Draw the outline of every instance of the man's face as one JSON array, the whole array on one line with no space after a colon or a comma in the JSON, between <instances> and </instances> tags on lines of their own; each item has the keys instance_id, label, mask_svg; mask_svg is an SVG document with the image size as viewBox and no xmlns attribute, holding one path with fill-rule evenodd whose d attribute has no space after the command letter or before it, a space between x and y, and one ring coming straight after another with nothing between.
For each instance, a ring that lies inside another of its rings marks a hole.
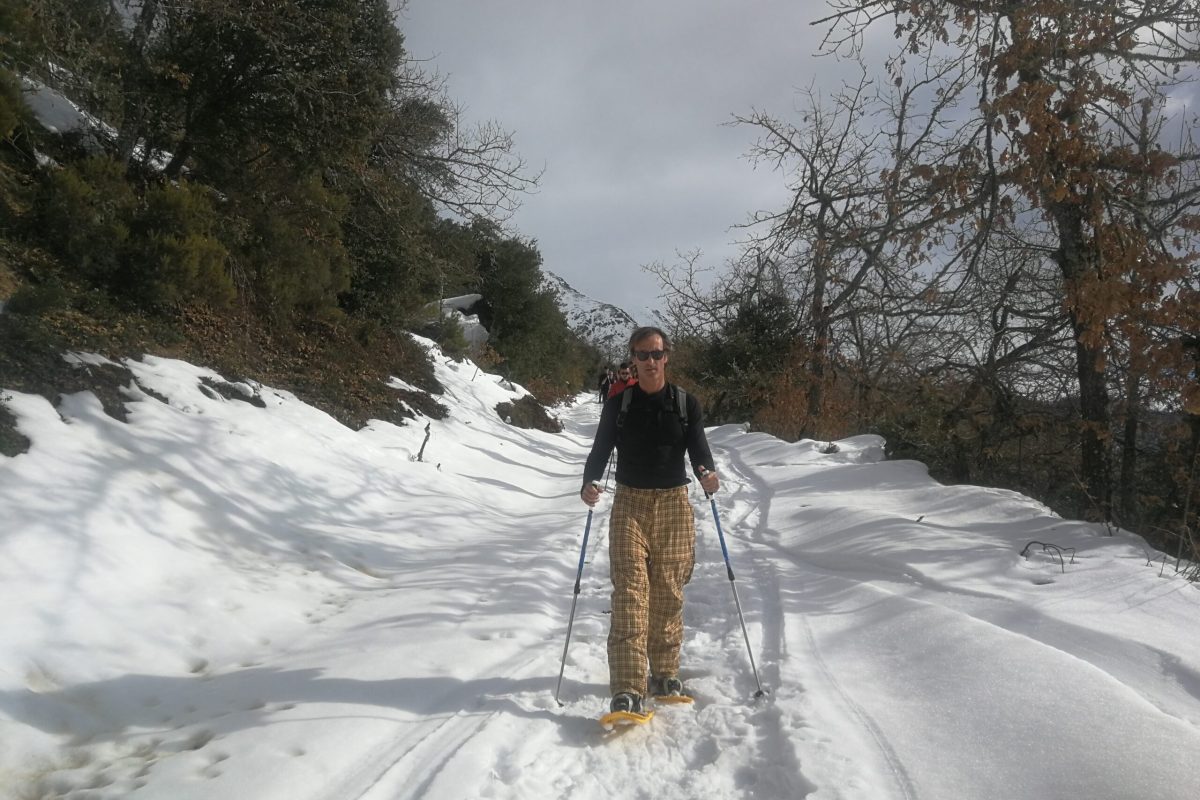
<instances>
[{"instance_id":1,"label":"man's face","mask_svg":"<svg viewBox=\"0 0 1200 800\"><path fill-rule=\"evenodd\" d=\"M633 354L636 360L636 367L640 380L645 380L653 385L669 361L669 355L666 351L662 337L657 334L653 334L633 343Z\"/></svg>"},{"instance_id":2,"label":"man's face","mask_svg":"<svg viewBox=\"0 0 1200 800\"><path fill-rule=\"evenodd\" d=\"M630 369L621 369L618 373L619 379L624 380L628 380L630 377Z\"/></svg>"}]
</instances>

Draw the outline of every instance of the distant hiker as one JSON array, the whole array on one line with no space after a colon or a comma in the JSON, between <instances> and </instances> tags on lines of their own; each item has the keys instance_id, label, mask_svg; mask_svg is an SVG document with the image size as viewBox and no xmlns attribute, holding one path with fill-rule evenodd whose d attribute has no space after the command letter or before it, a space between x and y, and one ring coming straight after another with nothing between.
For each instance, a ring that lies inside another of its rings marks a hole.
<instances>
[{"instance_id":1,"label":"distant hiker","mask_svg":"<svg viewBox=\"0 0 1200 800\"><path fill-rule=\"evenodd\" d=\"M608 391L614 380L612 369L606 369L600 372L598 383L598 402L603 403L606 399L608 395Z\"/></svg>"},{"instance_id":2,"label":"distant hiker","mask_svg":"<svg viewBox=\"0 0 1200 800\"><path fill-rule=\"evenodd\" d=\"M638 380L632 375L631 364L628 362L622 362L619 367L616 381L610 386L607 397L611 398L623 392L625 388L635 384Z\"/></svg>"},{"instance_id":3,"label":"distant hiker","mask_svg":"<svg viewBox=\"0 0 1200 800\"><path fill-rule=\"evenodd\" d=\"M610 520L610 573L613 586L608 652L612 711L643 713L643 695L681 695L685 692L678 676L683 630L683 587L690 579L694 564L695 531L693 510L689 502L684 457L685 450L703 489L711 494L720 486L704 431L702 411L697 399L665 380L671 342L660 328L644 327L633 331L629 348L639 363L640 381L605 401L594 443L584 469L581 499L591 508L601 496L598 486L613 448L617 449L616 488ZM620 370L628 375L627 363Z\"/></svg>"}]
</instances>

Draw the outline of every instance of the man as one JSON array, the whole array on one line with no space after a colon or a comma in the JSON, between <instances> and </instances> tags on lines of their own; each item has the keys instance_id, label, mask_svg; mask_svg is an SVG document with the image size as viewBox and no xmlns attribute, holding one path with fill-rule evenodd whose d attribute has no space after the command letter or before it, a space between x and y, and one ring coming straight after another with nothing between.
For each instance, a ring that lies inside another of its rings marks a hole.
<instances>
[{"instance_id":1,"label":"man","mask_svg":"<svg viewBox=\"0 0 1200 800\"><path fill-rule=\"evenodd\" d=\"M720 486L704 431L701 408L693 396L680 397L678 388L667 382L665 373L671 345L666 334L656 327L643 327L633 331L629 347L638 364L639 382L605 401L593 446L586 463L581 499L592 508L602 493L598 484L614 446L618 452L615 493L610 522L610 572L613 589L608 652L612 711L644 713L643 695L682 695L685 691L678 674L683 631L683 587L690 579L694 564L695 527L693 510L689 501L684 460L685 450L705 492L712 494ZM680 414L679 400L685 399L686 416Z\"/></svg>"},{"instance_id":2,"label":"man","mask_svg":"<svg viewBox=\"0 0 1200 800\"><path fill-rule=\"evenodd\" d=\"M603 403L607 398L609 389L615 381L614 374L610 366L600 372L598 382L598 402Z\"/></svg>"},{"instance_id":3,"label":"man","mask_svg":"<svg viewBox=\"0 0 1200 800\"><path fill-rule=\"evenodd\" d=\"M610 398L621 393L626 388L636 383L637 379L632 375L632 365L628 362L622 362L619 367L616 381L609 387L608 396Z\"/></svg>"}]
</instances>

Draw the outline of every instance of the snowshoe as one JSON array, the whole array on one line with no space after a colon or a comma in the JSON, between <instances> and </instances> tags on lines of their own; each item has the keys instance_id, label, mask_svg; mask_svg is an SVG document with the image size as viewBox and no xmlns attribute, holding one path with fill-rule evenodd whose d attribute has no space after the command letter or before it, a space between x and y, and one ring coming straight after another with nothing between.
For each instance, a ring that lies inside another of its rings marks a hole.
<instances>
[{"instance_id":1,"label":"snowshoe","mask_svg":"<svg viewBox=\"0 0 1200 800\"><path fill-rule=\"evenodd\" d=\"M645 711L642 697L633 693L623 692L614 696L611 702L609 712L600 718L600 724L608 731L620 726L637 725L643 725L650 721L654 714L653 710Z\"/></svg>"},{"instance_id":2,"label":"snowshoe","mask_svg":"<svg viewBox=\"0 0 1200 800\"><path fill-rule=\"evenodd\" d=\"M667 676L663 677L650 677L650 693L654 698L656 703L665 704L689 704L693 702L693 698L686 694L682 681L676 676Z\"/></svg>"}]
</instances>

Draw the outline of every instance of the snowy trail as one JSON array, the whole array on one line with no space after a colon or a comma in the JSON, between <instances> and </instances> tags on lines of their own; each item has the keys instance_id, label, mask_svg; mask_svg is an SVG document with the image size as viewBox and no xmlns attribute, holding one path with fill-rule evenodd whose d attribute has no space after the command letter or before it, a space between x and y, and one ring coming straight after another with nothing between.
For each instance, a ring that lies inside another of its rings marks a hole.
<instances>
[{"instance_id":1,"label":"snowy trail","mask_svg":"<svg viewBox=\"0 0 1200 800\"><path fill-rule=\"evenodd\" d=\"M600 407L583 401L562 410L563 434L521 431L498 419L494 405L520 394L468 363L437 362L450 414L434 423L424 463L415 462L425 425L375 425L354 433L284 393L256 386L265 408L212 396L199 383L221 377L178 361L133 361L128 425L107 418L91 395L74 395L56 406L12 392L5 402L35 446L28 454L0 461L0 504L9 516L0 536L0 598L9 620L0 639L0 798L343 800L806 798L810 800L1190 799L1200 776L1200 643L1194 633L1200 602L1198 588L1146 567L1141 541L1058 518L1030 499L992 488L939 486L918 463L882 461L881 441L868 435L838 442L836 452L725 426L708 431L724 484L716 498L765 698L753 700L756 687L708 501L694 488L698 562L687 595L682 673L698 703L661 709L651 726L606 736L595 720L607 704L608 500L595 513L559 707L553 698L586 513L576 491ZM1065 571L1039 551L1024 560L1017 553L1031 538L1079 550Z\"/></svg>"},{"instance_id":2,"label":"snowy trail","mask_svg":"<svg viewBox=\"0 0 1200 800\"><path fill-rule=\"evenodd\" d=\"M607 507L596 513L562 695L564 706L558 709L551 697L577 556L547 565L537 593L542 628L552 634L507 660L482 671L431 706L425 717L353 763L320 797L350 797L377 800L396 798L527 797L583 797L604 796L659 798L801 797L814 788L804 777L779 711L770 702L751 703L754 686L736 617L708 504L698 495L696 507L701 534L688 611L691 623L683 661L695 666L684 673L699 702L696 707L663 708L652 727L606 735L595 722L607 699ZM528 526L529 540L547 539L560 555L578 547L585 513L572 491L565 511ZM575 430L576 457L562 460L562 479L574 486L596 419L596 409L581 405L568 412L568 431ZM518 577L496 574L508 594ZM513 546L500 535L482 547ZM636 787L625 785L630 774L643 776ZM571 755L547 758L545 753L565 749ZM515 631L498 631L497 638L516 635ZM515 610L510 596L504 605Z\"/></svg>"},{"instance_id":3,"label":"snowy trail","mask_svg":"<svg viewBox=\"0 0 1200 800\"><path fill-rule=\"evenodd\" d=\"M698 700L697 707L661 708L657 721L648 728L605 734L595 722L607 701L606 637L608 621L607 538L608 509L604 503L595 515L562 695L561 710L548 700L561 641L548 641L541 662L548 679L543 693L522 698L527 706L550 710L551 725L531 724L514 736L523 744L503 749L487 782L473 788L483 797L572 797L721 798L745 796L802 797L809 789L779 723L779 714L768 705L748 702L754 690L712 521L700 515L709 508L700 496L697 503L698 525L705 534L698 541L696 570L689 598L690 635L683 660L700 666L684 673ZM564 478L574 484L597 420L598 409L585 404L574 407L567 414L568 431L577 431L578 455L564 462ZM417 794L397 794L390 786L369 797L461 797L464 786L450 769L443 781L432 780ZM463 742L450 758L459 758L464 766L482 763L494 737L483 724L476 740ZM551 619L564 627L572 575L563 569L561 579L548 587L563 602ZM579 750L569 758L543 758L548 748L566 746ZM587 515L571 493L573 515L581 525ZM489 724L516 728L511 720L489 720ZM637 786L626 785L628 775L640 775ZM577 548L581 531L570 532ZM524 765L518 772L511 768L513 762ZM569 569L578 560L563 563Z\"/></svg>"},{"instance_id":4,"label":"snowy trail","mask_svg":"<svg viewBox=\"0 0 1200 800\"><path fill-rule=\"evenodd\" d=\"M805 613L789 618L786 612L788 605L780 586L786 583L789 597L798 593L793 587L811 583L807 570L796 570L800 563L776 546L771 525L772 487L741 455L737 448L722 444L736 439L736 428L727 427L711 437L723 477L725 493L717 496L731 522L723 524L733 549L738 545L749 547L744 557L764 566L750 585L770 588L761 611L774 617L774 634L767 634L765 623L763 646L768 666L779 665L772 690L777 697L795 699L802 709L806 687L834 699L852 728L833 735L797 736L795 742L805 754L804 763L821 763L832 786L840 787L831 796L895 797L916 800L918 795L896 752L871 715L854 698L827 663ZM848 734L855 735L857 753L870 753L870 761L859 756L855 764L839 752ZM809 670L798 670L797 664L807 662ZM797 722L798 729L811 727L805 722ZM801 754L793 753L793 760L799 761ZM817 785L809 784L810 790L816 791ZM791 715L803 719L802 712Z\"/></svg>"},{"instance_id":5,"label":"snowy trail","mask_svg":"<svg viewBox=\"0 0 1200 800\"><path fill-rule=\"evenodd\" d=\"M1175 654L1044 614L1036 603L1014 607L1011 592L988 591L975 580L938 580L907 559L878 556L886 547L847 555L842 548L783 545L821 537L820 524L799 528L802 520L820 520L826 513L819 488L837 469L857 470L827 462L812 473L814 493L791 473L792 501L780 510L765 475L776 463L753 464L736 448L724 448L726 474L742 483L729 496L731 515L753 523L746 536L759 558L773 563L787 594L796 599L782 602L788 638L807 651L793 653L796 681L819 699L811 721L844 728L848 720L859 730L846 732L869 744L880 760L872 770L862 761L854 766L858 776L839 774L837 756L819 742L814 748L799 740L800 761L822 786L836 779L847 797L951 797L1034 796L1165 797L1184 796L1175 779L1139 773L1140 752L1128 750L1129 737L1157 750L1167 764L1186 764L1200 749L1195 670L1181 667ZM915 521L923 509L876 507L867 512L845 506L844 487L837 498L843 514L878 514L881 529L896 510ZM1084 752L1091 743L1095 757L1066 769L1058 754ZM1009 493L970 487L966 492L1012 503ZM974 523L975 531L985 526L987 506L976 497L967 507L984 511ZM1029 586L1048 586L1055 581L1039 574ZM906 550L920 544L905 536ZM863 779L874 779L860 794ZM1027 527L1033 533L1044 520Z\"/></svg>"}]
</instances>

